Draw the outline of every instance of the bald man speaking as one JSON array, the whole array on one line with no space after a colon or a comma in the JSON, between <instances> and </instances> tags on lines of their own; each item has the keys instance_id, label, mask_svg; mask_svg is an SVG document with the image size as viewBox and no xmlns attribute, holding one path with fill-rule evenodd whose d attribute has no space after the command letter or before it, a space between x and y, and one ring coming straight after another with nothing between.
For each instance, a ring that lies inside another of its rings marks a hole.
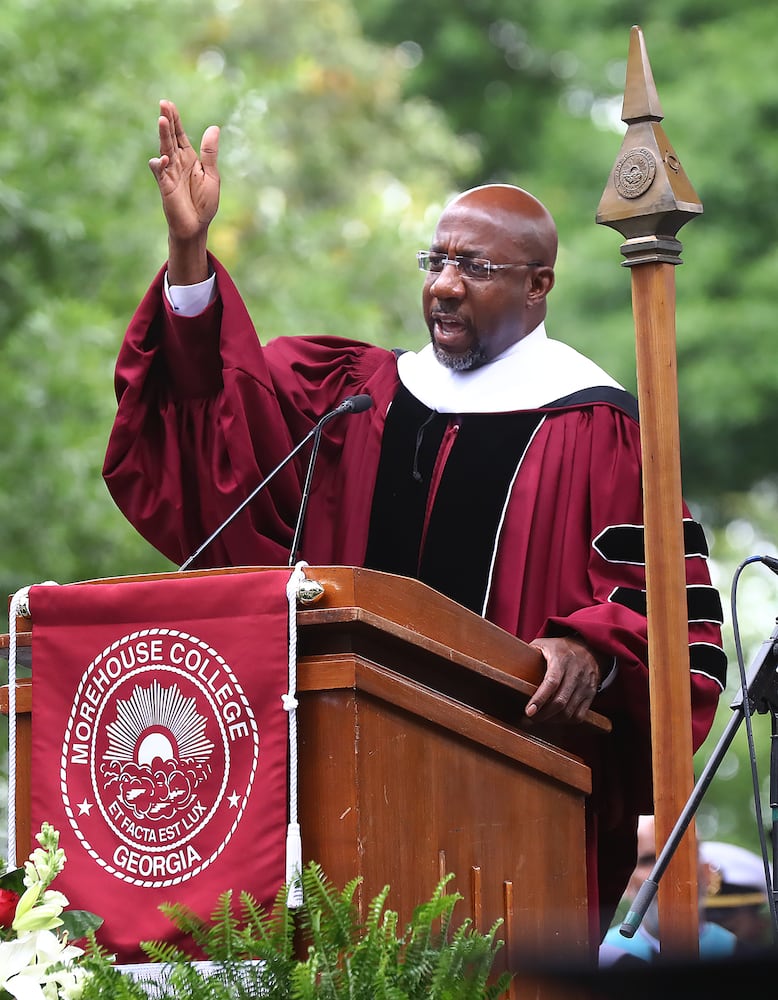
<instances>
[{"instance_id":1,"label":"bald man speaking","mask_svg":"<svg viewBox=\"0 0 778 1000\"><path fill-rule=\"evenodd\" d=\"M199 153L190 145L174 103L163 100L158 118L160 154L150 160L168 224L169 257L132 318L115 368L118 409L103 472L116 504L144 537L176 564L186 560L327 413L349 396L369 395L374 405L356 419L330 420L322 430L318 462L298 552L309 564L362 566L418 579L541 650L546 666L544 679L526 705L526 721L578 725L590 707L610 717L615 729L591 761L595 791L588 805L587 842L591 906L605 931L634 865L637 816L652 811L640 436L635 399L594 363L547 333L545 323L557 249L557 230L549 211L526 190L502 183L467 190L446 205L428 248L415 254L424 278L422 302L429 342L418 351L398 352L342 337L279 337L262 345L236 287L207 247L208 231L219 207L218 126L205 130ZM288 564L308 462L289 463L201 555L197 567ZM687 584L695 594L689 632L695 749L708 732L725 677L720 596L710 584L704 533L684 508Z\"/></svg>"}]
</instances>

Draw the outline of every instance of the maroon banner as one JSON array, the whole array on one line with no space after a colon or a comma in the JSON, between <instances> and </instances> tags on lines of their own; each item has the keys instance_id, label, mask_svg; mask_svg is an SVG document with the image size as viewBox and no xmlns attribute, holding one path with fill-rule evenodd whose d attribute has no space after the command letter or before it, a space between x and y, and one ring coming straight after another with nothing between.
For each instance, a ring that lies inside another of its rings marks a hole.
<instances>
[{"instance_id":1,"label":"maroon banner","mask_svg":"<svg viewBox=\"0 0 778 1000\"><path fill-rule=\"evenodd\" d=\"M177 942L177 932L157 907L178 900L208 918L221 892L246 890L269 908L284 878L287 811L288 718L281 701L288 685L288 608L286 590L290 569L264 572L185 577L121 583L33 587L30 592L33 656L32 818L34 832L45 819L59 830L68 861L55 886L69 898L72 907L93 911L106 919L97 939L124 963L146 960L138 945L143 939Z\"/></svg>"}]
</instances>

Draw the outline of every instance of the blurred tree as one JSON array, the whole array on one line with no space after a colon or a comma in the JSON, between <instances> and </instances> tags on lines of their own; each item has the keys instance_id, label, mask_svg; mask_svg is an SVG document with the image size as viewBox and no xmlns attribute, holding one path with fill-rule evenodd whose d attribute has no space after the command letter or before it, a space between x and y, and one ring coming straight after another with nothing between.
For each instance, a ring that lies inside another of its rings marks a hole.
<instances>
[{"instance_id":1,"label":"blurred tree","mask_svg":"<svg viewBox=\"0 0 778 1000\"><path fill-rule=\"evenodd\" d=\"M428 101L400 98L401 69L391 52L363 40L349 5L338 0L267 0L259 7L222 0L212 3L174 0L162 6L145 0L8 0L0 12L0 94L5 112L0 151L0 414L8 432L0 460L0 580L7 593L41 579L69 580L170 568L121 518L101 482L100 469L114 408L110 377L120 337L144 287L165 259L165 225L147 158L157 152L156 120L159 97L176 98L196 146L205 123L224 123L222 209L214 229L214 247L234 271L264 335L326 329L392 344L414 342L422 335L418 303L421 284L412 255L428 228L427 207L474 169L475 151L453 137Z\"/></svg>"},{"instance_id":2,"label":"blurred tree","mask_svg":"<svg viewBox=\"0 0 778 1000\"><path fill-rule=\"evenodd\" d=\"M772 43L778 24L778 9L755 0L745 0L735 8L716 0L647 5L636 0L598 0L585 6L535 0L472 0L440 9L408 0L354 0L370 35L395 46L409 64L405 91L437 100L457 132L475 139L483 156L470 183L496 178L519 183L535 192L552 208L560 227L562 248L550 328L599 360L630 386L635 382L628 275L618 269L620 236L593 225L593 216L619 148L620 116L630 26L641 23L670 138L704 204L705 215L681 230L686 265L678 275L679 384L683 438L684 478L688 494L709 503L711 512L721 521L720 497L777 477L772 444L778 434L778 408L774 404L778 356L769 346L778 270L778 204L768 195L778 182L778 76Z\"/></svg>"}]
</instances>

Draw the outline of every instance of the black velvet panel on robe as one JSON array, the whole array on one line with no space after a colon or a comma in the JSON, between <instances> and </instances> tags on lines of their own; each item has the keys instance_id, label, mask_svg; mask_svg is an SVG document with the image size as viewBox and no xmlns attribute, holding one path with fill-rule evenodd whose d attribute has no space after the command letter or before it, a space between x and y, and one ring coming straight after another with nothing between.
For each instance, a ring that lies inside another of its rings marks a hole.
<instances>
[{"instance_id":1,"label":"black velvet panel on robe","mask_svg":"<svg viewBox=\"0 0 778 1000\"><path fill-rule=\"evenodd\" d=\"M365 567L419 579L473 611L482 612L494 547L502 511L519 461L543 414L533 411L510 413L440 414L428 408L401 386L387 416L370 524ZM437 456L449 426L456 426L454 442L449 451L425 529L428 500Z\"/></svg>"}]
</instances>

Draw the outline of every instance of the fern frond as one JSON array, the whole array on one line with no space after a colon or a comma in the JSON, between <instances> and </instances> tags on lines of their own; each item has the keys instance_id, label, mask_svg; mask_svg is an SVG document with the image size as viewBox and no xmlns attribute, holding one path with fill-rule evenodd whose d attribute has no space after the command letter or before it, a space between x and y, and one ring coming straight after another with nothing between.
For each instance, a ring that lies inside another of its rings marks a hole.
<instances>
[{"instance_id":1,"label":"fern frond","mask_svg":"<svg viewBox=\"0 0 778 1000\"><path fill-rule=\"evenodd\" d=\"M414 909L411 921L406 930L405 963L410 968L418 968L420 975L430 974L429 962L425 957L429 951L438 951L441 945L446 939L454 908L462 896L458 893L447 894L444 889L454 876L449 874L442 878L436 887L431 898Z\"/></svg>"},{"instance_id":2,"label":"fern frond","mask_svg":"<svg viewBox=\"0 0 778 1000\"><path fill-rule=\"evenodd\" d=\"M171 942L149 941L141 942L141 947L143 951L152 962L162 964L174 964L181 962L189 961L190 957L180 948Z\"/></svg>"},{"instance_id":3,"label":"fern frond","mask_svg":"<svg viewBox=\"0 0 778 1000\"><path fill-rule=\"evenodd\" d=\"M358 927L355 904L353 898L361 879L353 878L340 893L323 873L321 866L314 862L309 862L302 874L304 902L301 917L302 927L309 932L314 943L326 951L346 947L354 937Z\"/></svg>"},{"instance_id":4,"label":"fern frond","mask_svg":"<svg viewBox=\"0 0 778 1000\"><path fill-rule=\"evenodd\" d=\"M237 921L233 912L231 889L221 894L211 915L211 925L207 933L203 936L202 945L204 953L213 961L225 962L241 955L240 940Z\"/></svg>"},{"instance_id":5,"label":"fern frond","mask_svg":"<svg viewBox=\"0 0 778 1000\"><path fill-rule=\"evenodd\" d=\"M241 910L243 921L241 932L242 946L247 957L268 959L272 954L290 959L294 951L294 937L295 923L293 915L286 903L286 886L282 888L276 898L272 912L268 913L263 907L259 906L254 898L247 893L241 893Z\"/></svg>"},{"instance_id":6,"label":"fern frond","mask_svg":"<svg viewBox=\"0 0 778 1000\"><path fill-rule=\"evenodd\" d=\"M211 928L207 921L197 914L190 908L179 902L173 903L164 903L160 905L159 909L181 933L190 937L199 946L203 947L208 936L211 932Z\"/></svg>"},{"instance_id":7,"label":"fern frond","mask_svg":"<svg viewBox=\"0 0 778 1000\"><path fill-rule=\"evenodd\" d=\"M148 994L143 986L124 974L112 965L106 953L99 955L92 955L83 961L83 967L89 971L90 975L84 979L81 1000L104 1000L105 996L117 1000L148 1000Z\"/></svg>"},{"instance_id":8,"label":"fern frond","mask_svg":"<svg viewBox=\"0 0 778 1000\"><path fill-rule=\"evenodd\" d=\"M345 963L346 978L350 989L349 995L358 1000L363 997L367 1000L380 996L391 996L397 993L397 985L399 978L399 959L401 951L401 943L396 937L397 913L383 910L388 893L388 886L371 901L367 920L360 937L352 947L350 956Z\"/></svg>"},{"instance_id":9,"label":"fern frond","mask_svg":"<svg viewBox=\"0 0 778 1000\"><path fill-rule=\"evenodd\" d=\"M162 907L181 932L189 932L217 967L209 971L192 964L181 949L169 943L147 942L142 947L153 960L167 966L161 990L154 993L156 1000L350 1000L496 1000L503 997L511 978L507 973L489 984L494 956L503 943L496 938L499 920L486 935L475 931L469 919L454 928L453 911L461 895L444 891L451 875L440 881L430 900L416 907L401 936L398 932L398 914L386 906L390 888L386 886L370 902L362 925L354 897L361 880L353 879L340 892L326 878L320 866L311 862L303 872L303 907L292 912L286 904L286 887L280 889L271 913L259 906L250 894L243 892L236 907L229 892L221 895L207 923L182 905ZM94 987L85 989L83 1000L148 1000L142 986L111 968L110 959L94 945L89 959L95 968ZM305 932L306 960L297 959L296 924Z\"/></svg>"}]
</instances>

